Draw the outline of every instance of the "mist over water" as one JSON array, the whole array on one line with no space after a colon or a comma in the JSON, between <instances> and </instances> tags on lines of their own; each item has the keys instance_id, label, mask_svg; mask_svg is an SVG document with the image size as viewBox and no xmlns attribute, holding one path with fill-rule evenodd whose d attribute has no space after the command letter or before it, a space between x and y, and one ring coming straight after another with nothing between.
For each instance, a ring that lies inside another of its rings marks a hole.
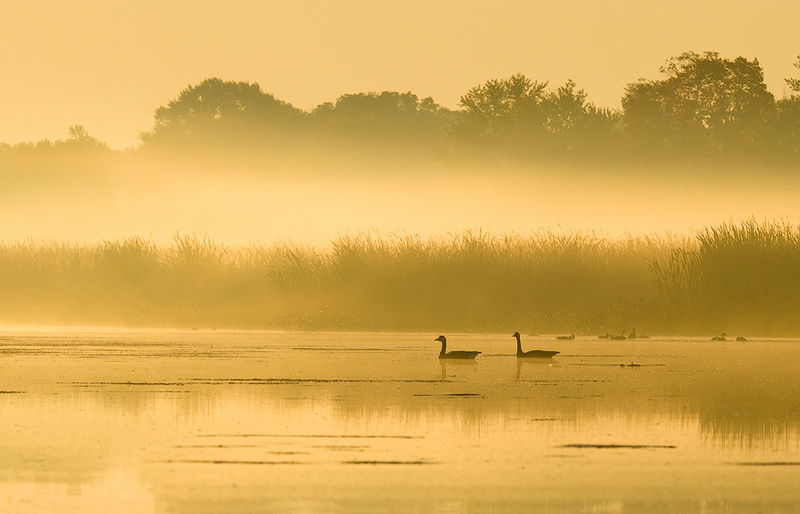
<instances>
[{"instance_id":1,"label":"mist over water","mask_svg":"<svg viewBox=\"0 0 800 514\"><path fill-rule=\"evenodd\" d=\"M108 174L101 183L47 186L33 194L26 190L6 192L0 205L0 233L5 240L97 242L141 235L166 245L177 232L204 235L219 243L239 245L282 240L327 247L339 234L373 231L383 234L415 234L425 238L472 229L501 234L525 234L547 228L559 232L592 232L612 237L669 233L687 236L704 227L728 221L775 219L797 222L796 201L797 179L764 177L752 171L750 178L730 180L678 174L674 178L651 174L613 174L552 168L520 171L498 168L477 171L433 168L429 165L403 169L325 169L296 172L286 163L283 172L222 169L209 173L149 167Z\"/></svg>"}]
</instances>

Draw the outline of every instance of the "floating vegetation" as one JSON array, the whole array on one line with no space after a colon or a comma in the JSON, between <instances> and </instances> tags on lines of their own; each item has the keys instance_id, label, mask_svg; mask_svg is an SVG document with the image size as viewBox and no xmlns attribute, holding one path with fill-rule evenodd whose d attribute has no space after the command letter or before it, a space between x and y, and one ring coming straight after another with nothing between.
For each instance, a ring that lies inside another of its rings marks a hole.
<instances>
[{"instance_id":1,"label":"floating vegetation","mask_svg":"<svg viewBox=\"0 0 800 514\"><path fill-rule=\"evenodd\" d=\"M413 396L420 397L443 397L466 398L484 398L484 394L474 393L443 393L441 394L416 394Z\"/></svg>"},{"instance_id":2,"label":"floating vegetation","mask_svg":"<svg viewBox=\"0 0 800 514\"><path fill-rule=\"evenodd\" d=\"M568 444L564 445L561 445L562 448L581 448L604 449L674 449L677 447L673 445L637 445L615 444Z\"/></svg>"},{"instance_id":3,"label":"floating vegetation","mask_svg":"<svg viewBox=\"0 0 800 514\"><path fill-rule=\"evenodd\" d=\"M354 460L350 461L345 461L341 464L360 465L423 465L436 464L435 462L423 461L369 461Z\"/></svg>"},{"instance_id":4,"label":"floating vegetation","mask_svg":"<svg viewBox=\"0 0 800 514\"><path fill-rule=\"evenodd\" d=\"M310 463L295 461L261 461L239 460L166 460L159 463L168 464L203 464L226 465L269 465L267 466L276 465L302 465Z\"/></svg>"},{"instance_id":5,"label":"floating vegetation","mask_svg":"<svg viewBox=\"0 0 800 514\"><path fill-rule=\"evenodd\" d=\"M779 462L743 462L731 463L739 466L800 466L800 462L783 462L777 461Z\"/></svg>"}]
</instances>

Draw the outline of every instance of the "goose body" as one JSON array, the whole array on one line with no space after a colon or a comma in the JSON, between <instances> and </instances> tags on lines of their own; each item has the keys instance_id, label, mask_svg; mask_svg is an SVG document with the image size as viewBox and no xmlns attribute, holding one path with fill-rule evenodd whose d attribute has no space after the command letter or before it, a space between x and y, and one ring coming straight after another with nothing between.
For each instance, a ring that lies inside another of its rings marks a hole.
<instances>
[{"instance_id":1,"label":"goose body","mask_svg":"<svg viewBox=\"0 0 800 514\"><path fill-rule=\"evenodd\" d=\"M474 359L477 355L481 353L480 351L456 351L446 352L446 336L441 335L435 340L442 342L442 347L441 351L439 355L439 359Z\"/></svg>"},{"instance_id":2,"label":"goose body","mask_svg":"<svg viewBox=\"0 0 800 514\"><path fill-rule=\"evenodd\" d=\"M627 332L624 331L620 334L622 335L612 335L608 338L611 340L623 340L627 339Z\"/></svg>"},{"instance_id":3,"label":"goose body","mask_svg":"<svg viewBox=\"0 0 800 514\"><path fill-rule=\"evenodd\" d=\"M711 339L711 341L727 341L726 337L727 335L726 333L722 333L721 336L716 336Z\"/></svg>"},{"instance_id":4,"label":"goose body","mask_svg":"<svg viewBox=\"0 0 800 514\"><path fill-rule=\"evenodd\" d=\"M649 336L645 335L637 335L634 327L632 331L627 337L629 339L649 339Z\"/></svg>"},{"instance_id":5,"label":"goose body","mask_svg":"<svg viewBox=\"0 0 800 514\"><path fill-rule=\"evenodd\" d=\"M569 334L571 335L563 336L557 336L557 340L573 340L575 339L575 335L573 334Z\"/></svg>"},{"instance_id":6,"label":"goose body","mask_svg":"<svg viewBox=\"0 0 800 514\"><path fill-rule=\"evenodd\" d=\"M745 337L741 336L740 336L736 338L736 341L741 342L745 342L748 340Z\"/></svg>"},{"instance_id":7,"label":"goose body","mask_svg":"<svg viewBox=\"0 0 800 514\"><path fill-rule=\"evenodd\" d=\"M519 332L515 332L513 335L517 342L517 347L516 358L551 358L561 352L556 351L532 350L527 352L523 352L521 346L521 341Z\"/></svg>"}]
</instances>

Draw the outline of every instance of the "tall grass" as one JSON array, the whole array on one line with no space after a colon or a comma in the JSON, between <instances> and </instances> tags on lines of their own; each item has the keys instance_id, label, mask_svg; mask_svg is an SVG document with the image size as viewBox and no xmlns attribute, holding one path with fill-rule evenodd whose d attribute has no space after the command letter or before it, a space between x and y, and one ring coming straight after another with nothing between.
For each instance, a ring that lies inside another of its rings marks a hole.
<instances>
[{"instance_id":1,"label":"tall grass","mask_svg":"<svg viewBox=\"0 0 800 514\"><path fill-rule=\"evenodd\" d=\"M631 322L639 298L650 296L654 290L647 266L651 260L667 252L662 241L649 238L614 240L578 233L569 235L541 232L529 237L503 236L468 231L463 233L424 241L418 237L408 235L377 238L367 234L339 237L331 251L315 262L315 268L309 276L314 284L301 295L308 308L309 320L327 318L330 323L362 328L445 330L521 330L533 331L619 330Z\"/></svg>"},{"instance_id":2,"label":"tall grass","mask_svg":"<svg viewBox=\"0 0 800 514\"><path fill-rule=\"evenodd\" d=\"M662 297L675 325L689 329L705 327L718 331L748 331L764 334L798 334L800 330L800 228L783 221L767 221L760 223L752 219L739 224L727 223L701 230L690 246L675 249L669 259L653 263L652 269Z\"/></svg>"},{"instance_id":3,"label":"tall grass","mask_svg":"<svg viewBox=\"0 0 800 514\"><path fill-rule=\"evenodd\" d=\"M341 236L325 249L281 242L240 247L221 245L203 236L177 234L167 247L139 237L90 245L22 242L0 243L0 323L91 325L372 330L572 332L593 334L616 333L636 327L639 333L791 333L800 335L800 229L783 222L726 224L705 229L692 239L641 236L612 239L595 234L542 231L526 236L471 231L423 240L417 235L397 234L384 237L369 233Z\"/></svg>"}]
</instances>

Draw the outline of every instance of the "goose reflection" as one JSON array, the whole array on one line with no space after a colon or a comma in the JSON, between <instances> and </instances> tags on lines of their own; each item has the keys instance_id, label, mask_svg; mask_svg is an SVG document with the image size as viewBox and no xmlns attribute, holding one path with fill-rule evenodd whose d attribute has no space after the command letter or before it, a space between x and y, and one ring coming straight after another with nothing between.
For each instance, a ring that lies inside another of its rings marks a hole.
<instances>
[{"instance_id":1,"label":"goose reflection","mask_svg":"<svg viewBox=\"0 0 800 514\"><path fill-rule=\"evenodd\" d=\"M539 366L547 368L554 366L554 361L551 359L543 359L539 358L529 359L521 358L516 360L516 382L521 382L521 374L523 366L530 368L532 366L539 370ZM540 372L536 374L538 379Z\"/></svg>"},{"instance_id":2,"label":"goose reflection","mask_svg":"<svg viewBox=\"0 0 800 514\"><path fill-rule=\"evenodd\" d=\"M464 377L466 373L470 373L478 369L477 362L473 359L450 359L446 358L438 360L440 367L440 382L446 382L455 381L460 377Z\"/></svg>"},{"instance_id":3,"label":"goose reflection","mask_svg":"<svg viewBox=\"0 0 800 514\"><path fill-rule=\"evenodd\" d=\"M477 355L481 353L480 351L456 351L446 352L446 338L443 334L434 340L442 342L442 346L438 359L474 359Z\"/></svg>"}]
</instances>

